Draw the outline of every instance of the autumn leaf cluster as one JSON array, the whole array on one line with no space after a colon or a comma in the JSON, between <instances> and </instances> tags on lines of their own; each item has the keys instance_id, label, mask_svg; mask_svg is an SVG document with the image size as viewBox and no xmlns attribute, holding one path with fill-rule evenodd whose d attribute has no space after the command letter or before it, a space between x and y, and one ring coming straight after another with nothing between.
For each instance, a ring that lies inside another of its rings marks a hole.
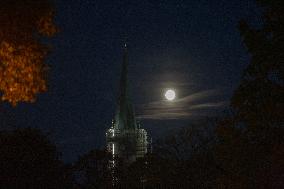
<instances>
[{"instance_id":1,"label":"autumn leaf cluster","mask_svg":"<svg viewBox=\"0 0 284 189\"><path fill-rule=\"evenodd\" d=\"M0 30L0 95L2 101L7 101L15 106L18 102L34 102L36 99L36 95L47 90L47 84L46 75L47 67L44 63L50 47L42 42L42 37L51 37L58 31L53 21L54 13L53 3L48 0L23 0L19 1L15 0L2 0L0 3L0 21L1 25Z\"/></svg>"}]
</instances>

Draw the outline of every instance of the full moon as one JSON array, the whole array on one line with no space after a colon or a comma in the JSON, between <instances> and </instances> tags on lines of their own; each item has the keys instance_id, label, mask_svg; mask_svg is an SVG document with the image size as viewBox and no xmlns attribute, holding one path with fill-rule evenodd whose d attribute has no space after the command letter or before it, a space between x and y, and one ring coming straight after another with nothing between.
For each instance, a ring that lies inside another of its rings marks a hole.
<instances>
[{"instance_id":1,"label":"full moon","mask_svg":"<svg viewBox=\"0 0 284 189\"><path fill-rule=\"evenodd\" d=\"M170 101L171 101L175 99L176 95L174 90L168 89L170 90L167 90L165 94L165 98Z\"/></svg>"}]
</instances>

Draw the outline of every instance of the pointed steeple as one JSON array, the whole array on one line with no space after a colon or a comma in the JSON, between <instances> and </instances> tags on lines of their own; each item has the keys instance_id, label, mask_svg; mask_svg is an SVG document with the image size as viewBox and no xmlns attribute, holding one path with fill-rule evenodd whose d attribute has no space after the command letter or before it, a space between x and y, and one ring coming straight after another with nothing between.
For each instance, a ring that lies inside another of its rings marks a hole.
<instances>
[{"instance_id":1,"label":"pointed steeple","mask_svg":"<svg viewBox=\"0 0 284 189\"><path fill-rule=\"evenodd\" d=\"M124 49L122 67L120 81L120 88L118 100L117 109L115 117L115 129L123 130L132 129L136 129L137 127L134 112L131 101L130 100L128 92L128 52L127 45L125 42L124 47Z\"/></svg>"}]
</instances>

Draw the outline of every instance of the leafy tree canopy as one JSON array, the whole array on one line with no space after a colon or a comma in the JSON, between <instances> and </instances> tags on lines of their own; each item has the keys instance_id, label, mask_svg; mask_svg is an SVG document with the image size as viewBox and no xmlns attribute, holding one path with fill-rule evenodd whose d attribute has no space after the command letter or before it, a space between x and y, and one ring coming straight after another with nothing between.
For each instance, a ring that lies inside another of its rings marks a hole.
<instances>
[{"instance_id":1,"label":"leafy tree canopy","mask_svg":"<svg viewBox=\"0 0 284 189\"><path fill-rule=\"evenodd\" d=\"M44 62L48 52L48 46L40 41L40 37L51 37L56 33L57 29L53 21L54 14L53 3L49 0L1 0L0 5L0 21L1 25L0 30L0 93L2 101L8 101L14 106L19 102L34 102L37 94L47 90L46 72L47 68Z\"/></svg>"}]
</instances>

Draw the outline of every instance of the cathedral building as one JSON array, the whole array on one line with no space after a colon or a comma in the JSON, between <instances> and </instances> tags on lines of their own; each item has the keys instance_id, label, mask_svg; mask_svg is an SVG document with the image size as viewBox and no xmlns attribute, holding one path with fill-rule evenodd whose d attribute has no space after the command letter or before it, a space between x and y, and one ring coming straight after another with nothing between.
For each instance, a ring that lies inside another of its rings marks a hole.
<instances>
[{"instance_id":1,"label":"cathedral building","mask_svg":"<svg viewBox=\"0 0 284 189\"><path fill-rule=\"evenodd\" d=\"M107 149L115 158L119 158L129 163L134 162L137 158L142 157L147 153L148 148L148 144L147 133L140 125L136 120L134 110L131 101L129 97L128 73L128 53L126 43L124 49L122 67L120 81L119 95L118 98L116 112L111 127L107 130L106 135Z\"/></svg>"}]
</instances>

